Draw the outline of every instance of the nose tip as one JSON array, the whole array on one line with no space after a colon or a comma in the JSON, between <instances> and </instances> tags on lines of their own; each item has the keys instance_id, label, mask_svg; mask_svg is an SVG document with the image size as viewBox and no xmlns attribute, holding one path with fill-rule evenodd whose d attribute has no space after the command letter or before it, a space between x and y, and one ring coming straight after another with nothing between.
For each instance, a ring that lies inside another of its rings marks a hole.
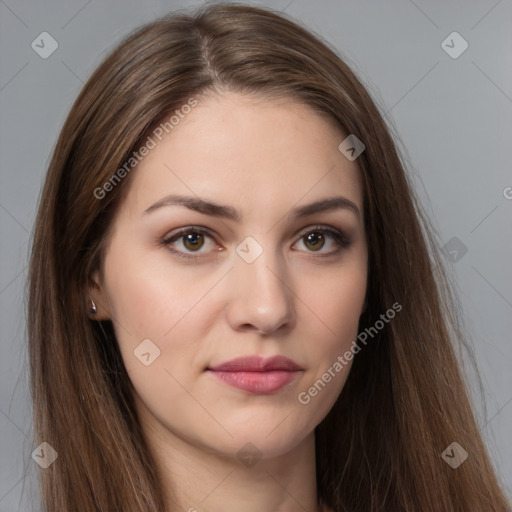
<instances>
[{"instance_id":1,"label":"nose tip","mask_svg":"<svg viewBox=\"0 0 512 512\"><path fill-rule=\"evenodd\" d=\"M253 237L249 237L236 248L239 256L230 278L234 283L231 289L231 297L228 314L229 321L234 329L241 330L256 330L263 334L269 334L285 326L292 327L295 322L295 310L291 288L286 282L286 272L281 262L268 251L264 251L262 246Z\"/></svg>"}]
</instances>

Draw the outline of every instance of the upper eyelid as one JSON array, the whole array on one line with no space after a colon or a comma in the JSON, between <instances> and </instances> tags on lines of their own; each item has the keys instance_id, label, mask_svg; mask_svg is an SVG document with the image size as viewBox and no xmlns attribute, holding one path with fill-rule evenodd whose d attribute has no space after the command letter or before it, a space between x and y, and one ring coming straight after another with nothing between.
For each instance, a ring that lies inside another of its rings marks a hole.
<instances>
[{"instance_id":1,"label":"upper eyelid","mask_svg":"<svg viewBox=\"0 0 512 512\"><path fill-rule=\"evenodd\" d=\"M172 235L166 234L163 239L167 239L190 232L198 231L209 235L215 238L215 235L211 229L203 226L195 225L192 225L181 228L177 228L171 231L177 231ZM342 234L345 234L345 230L343 229L332 226L325 224L314 224L304 228L302 228L296 232L294 236L297 236L301 234L305 234L316 229L328 230L337 231Z\"/></svg>"}]
</instances>

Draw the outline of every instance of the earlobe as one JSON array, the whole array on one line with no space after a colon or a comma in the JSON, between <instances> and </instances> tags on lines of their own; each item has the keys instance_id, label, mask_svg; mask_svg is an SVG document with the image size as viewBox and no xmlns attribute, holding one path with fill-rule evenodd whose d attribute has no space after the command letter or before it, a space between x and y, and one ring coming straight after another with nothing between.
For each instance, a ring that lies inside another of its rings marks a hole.
<instances>
[{"instance_id":1,"label":"earlobe","mask_svg":"<svg viewBox=\"0 0 512 512\"><path fill-rule=\"evenodd\" d=\"M95 303L93 299L91 299L91 306L89 312L93 315L95 315L97 312L97 308Z\"/></svg>"},{"instance_id":2,"label":"earlobe","mask_svg":"<svg viewBox=\"0 0 512 512\"><path fill-rule=\"evenodd\" d=\"M111 319L108 302L100 276L98 269L91 274L90 279L88 294L86 306L90 320L107 320Z\"/></svg>"}]
</instances>

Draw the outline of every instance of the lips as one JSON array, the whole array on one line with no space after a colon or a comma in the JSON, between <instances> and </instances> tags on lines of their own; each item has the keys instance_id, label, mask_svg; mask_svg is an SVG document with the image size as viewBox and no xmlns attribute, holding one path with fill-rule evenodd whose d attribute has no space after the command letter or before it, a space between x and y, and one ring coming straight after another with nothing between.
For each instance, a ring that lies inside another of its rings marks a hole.
<instances>
[{"instance_id":1,"label":"lips","mask_svg":"<svg viewBox=\"0 0 512 512\"><path fill-rule=\"evenodd\" d=\"M233 387L255 394L266 394L275 392L281 389L297 377L303 369L293 361L283 356L276 356L266 359L256 356L250 356L248 357L240 357L207 369L211 374L225 383Z\"/></svg>"}]
</instances>

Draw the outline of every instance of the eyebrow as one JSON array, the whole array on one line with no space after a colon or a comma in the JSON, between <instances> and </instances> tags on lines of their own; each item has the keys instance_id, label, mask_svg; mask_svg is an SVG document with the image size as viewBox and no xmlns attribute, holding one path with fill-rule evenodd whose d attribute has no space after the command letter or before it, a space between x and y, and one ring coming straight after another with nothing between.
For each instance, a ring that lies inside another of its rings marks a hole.
<instances>
[{"instance_id":1,"label":"eyebrow","mask_svg":"<svg viewBox=\"0 0 512 512\"><path fill-rule=\"evenodd\" d=\"M177 205L182 206L202 214L239 222L242 218L241 212L234 207L221 205L196 197L172 194L165 197L155 203L145 210L144 214L148 214L163 207ZM359 209L355 203L344 197L339 196L324 199L292 209L289 216L299 219L318 213L338 209L345 209L353 212L357 216L361 215Z\"/></svg>"}]
</instances>

